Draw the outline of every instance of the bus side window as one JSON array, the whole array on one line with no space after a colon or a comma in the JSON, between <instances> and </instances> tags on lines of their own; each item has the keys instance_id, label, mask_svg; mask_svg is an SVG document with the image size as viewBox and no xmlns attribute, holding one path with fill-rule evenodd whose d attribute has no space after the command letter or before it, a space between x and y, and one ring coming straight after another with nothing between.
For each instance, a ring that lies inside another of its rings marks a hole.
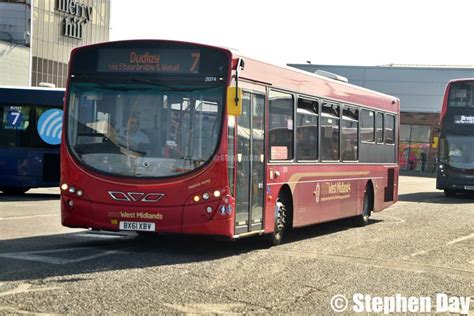
<instances>
[{"instance_id":1,"label":"bus side window","mask_svg":"<svg viewBox=\"0 0 474 316\"><path fill-rule=\"evenodd\" d=\"M269 136L270 158L272 160L289 160L293 159L293 133L294 129L293 114L293 96L290 94L274 91L270 91L270 96L269 100L270 104L269 111Z\"/></svg>"},{"instance_id":2,"label":"bus side window","mask_svg":"<svg viewBox=\"0 0 474 316\"><path fill-rule=\"evenodd\" d=\"M310 100L299 98L297 106L296 127L297 131L296 144L296 155L298 160L318 160L318 129L319 107L319 102L314 100Z\"/></svg>"},{"instance_id":3,"label":"bus side window","mask_svg":"<svg viewBox=\"0 0 474 316\"><path fill-rule=\"evenodd\" d=\"M384 140L384 117L383 113L378 112L376 115L376 142L379 144L383 144Z\"/></svg>"},{"instance_id":4,"label":"bus side window","mask_svg":"<svg viewBox=\"0 0 474 316\"><path fill-rule=\"evenodd\" d=\"M374 142L375 140L374 132L375 130L375 116L374 111L371 111L363 109L361 111L361 115L360 122L361 124L360 129L360 133L361 141L364 142Z\"/></svg>"},{"instance_id":5,"label":"bus side window","mask_svg":"<svg viewBox=\"0 0 474 316\"><path fill-rule=\"evenodd\" d=\"M394 144L395 140L395 116L387 114L385 116L385 143L388 144Z\"/></svg>"},{"instance_id":6,"label":"bus side window","mask_svg":"<svg viewBox=\"0 0 474 316\"><path fill-rule=\"evenodd\" d=\"M336 161L340 159L340 150L339 146L340 134L340 106L336 104L327 103L323 103L322 107L321 120L321 159L324 160Z\"/></svg>"},{"instance_id":7,"label":"bus side window","mask_svg":"<svg viewBox=\"0 0 474 316\"><path fill-rule=\"evenodd\" d=\"M349 161L354 161L358 160L358 138L359 116L359 110L354 108L344 107L341 125L342 139L341 143L342 145L342 159Z\"/></svg>"}]
</instances>

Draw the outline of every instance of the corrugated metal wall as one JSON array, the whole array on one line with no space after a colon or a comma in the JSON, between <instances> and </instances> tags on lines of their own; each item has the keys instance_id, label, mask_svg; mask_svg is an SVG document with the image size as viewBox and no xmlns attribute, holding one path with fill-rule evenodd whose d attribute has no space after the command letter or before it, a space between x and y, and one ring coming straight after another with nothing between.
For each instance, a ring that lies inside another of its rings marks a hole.
<instances>
[{"instance_id":1,"label":"corrugated metal wall","mask_svg":"<svg viewBox=\"0 0 474 316\"><path fill-rule=\"evenodd\" d=\"M472 77L474 77L474 68L420 67L391 67L383 66L379 67L369 66L348 66L326 65L300 64L289 64L289 66L295 67L306 71L313 72L316 70L322 70L334 73L348 78L350 83L392 95L397 96L401 101L401 112L436 113L440 111L444 90L447 83L450 79Z\"/></svg>"}]
</instances>

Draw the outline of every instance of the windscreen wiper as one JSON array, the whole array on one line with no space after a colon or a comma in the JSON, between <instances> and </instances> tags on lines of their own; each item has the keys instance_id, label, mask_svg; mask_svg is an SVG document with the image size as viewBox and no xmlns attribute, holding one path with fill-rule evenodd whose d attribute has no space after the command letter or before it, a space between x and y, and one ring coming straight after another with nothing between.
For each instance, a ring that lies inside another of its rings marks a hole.
<instances>
[{"instance_id":1,"label":"windscreen wiper","mask_svg":"<svg viewBox=\"0 0 474 316\"><path fill-rule=\"evenodd\" d=\"M206 90L213 89L217 87L217 85L211 86L204 86L188 87L184 88L184 87L179 88L174 86L166 85L157 82L153 80L145 79L139 79L135 78L130 81L135 82L149 84L155 86L156 86L167 89L167 91L180 92L190 92Z\"/></svg>"}]
</instances>

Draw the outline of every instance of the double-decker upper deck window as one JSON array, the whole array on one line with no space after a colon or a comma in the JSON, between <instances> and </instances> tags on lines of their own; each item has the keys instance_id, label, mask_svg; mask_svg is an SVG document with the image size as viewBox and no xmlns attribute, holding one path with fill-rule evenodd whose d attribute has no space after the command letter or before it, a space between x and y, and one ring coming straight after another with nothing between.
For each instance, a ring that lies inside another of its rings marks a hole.
<instances>
[{"instance_id":1,"label":"double-decker upper deck window","mask_svg":"<svg viewBox=\"0 0 474 316\"><path fill-rule=\"evenodd\" d=\"M327 103L323 103L322 107L321 120L321 160L339 160L340 154L339 146L340 132L339 126L340 116L340 106L336 104Z\"/></svg>"},{"instance_id":2,"label":"double-decker upper deck window","mask_svg":"<svg viewBox=\"0 0 474 316\"><path fill-rule=\"evenodd\" d=\"M385 143L388 144L394 144L395 134L395 116L386 114L385 117Z\"/></svg>"},{"instance_id":3,"label":"double-decker upper deck window","mask_svg":"<svg viewBox=\"0 0 474 316\"><path fill-rule=\"evenodd\" d=\"M377 143L383 143L384 141L384 117L383 113L378 112L376 115L376 139Z\"/></svg>"},{"instance_id":4,"label":"double-decker upper deck window","mask_svg":"<svg viewBox=\"0 0 474 316\"><path fill-rule=\"evenodd\" d=\"M374 131L375 133L375 116L374 111L371 111L363 109L361 111L361 128L360 133L362 142L374 142L375 140Z\"/></svg>"},{"instance_id":5,"label":"double-decker upper deck window","mask_svg":"<svg viewBox=\"0 0 474 316\"><path fill-rule=\"evenodd\" d=\"M359 117L359 113L358 109L348 107L344 107L343 112L341 125L342 133L342 140L341 144L342 150L342 159L352 161L358 160L358 135Z\"/></svg>"},{"instance_id":6,"label":"double-decker upper deck window","mask_svg":"<svg viewBox=\"0 0 474 316\"><path fill-rule=\"evenodd\" d=\"M466 82L458 82L452 83L449 94L448 101L448 106L451 107L474 108L474 97L473 93L474 89L474 81L470 81Z\"/></svg>"},{"instance_id":7,"label":"double-decker upper deck window","mask_svg":"<svg viewBox=\"0 0 474 316\"><path fill-rule=\"evenodd\" d=\"M298 160L316 160L318 157L318 127L319 105L318 101L298 98L296 125L297 125L296 154Z\"/></svg>"},{"instance_id":8,"label":"double-decker upper deck window","mask_svg":"<svg viewBox=\"0 0 474 316\"><path fill-rule=\"evenodd\" d=\"M293 97L291 94L274 91L270 91L269 98L269 135L270 157L271 160L288 160L293 159L293 132L294 128L293 115Z\"/></svg>"}]
</instances>

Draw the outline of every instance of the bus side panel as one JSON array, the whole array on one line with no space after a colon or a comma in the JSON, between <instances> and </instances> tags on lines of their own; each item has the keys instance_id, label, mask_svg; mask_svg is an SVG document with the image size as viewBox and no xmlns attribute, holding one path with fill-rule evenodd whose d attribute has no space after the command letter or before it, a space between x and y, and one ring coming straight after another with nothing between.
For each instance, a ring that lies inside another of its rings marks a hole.
<instances>
[{"instance_id":1,"label":"bus side panel","mask_svg":"<svg viewBox=\"0 0 474 316\"><path fill-rule=\"evenodd\" d=\"M59 178L57 175L59 171L59 164L54 165L58 170L49 170L46 168L52 168L51 164L47 164L45 158L46 155L60 155L53 150L47 149L19 148L0 148L0 157L3 157L0 161L0 187L22 187L26 188L43 187L48 187L57 186L59 182Z\"/></svg>"},{"instance_id":2,"label":"bus side panel","mask_svg":"<svg viewBox=\"0 0 474 316\"><path fill-rule=\"evenodd\" d=\"M296 165L279 166L269 165L269 173L279 172L281 176L273 180L269 177L267 193L266 221L265 226L266 233L273 231L275 201L278 197L281 187L287 183L291 189L293 197L293 227L300 227L358 215L362 213L364 192L368 182L372 182L374 193L374 211L380 211L393 204L397 201L398 187L398 166L394 165L387 166L364 164L356 165L352 164L322 164L312 165L294 164ZM387 191L390 187L388 173L392 170L393 177L391 181L392 185L392 195L391 200L387 200Z\"/></svg>"}]
</instances>

